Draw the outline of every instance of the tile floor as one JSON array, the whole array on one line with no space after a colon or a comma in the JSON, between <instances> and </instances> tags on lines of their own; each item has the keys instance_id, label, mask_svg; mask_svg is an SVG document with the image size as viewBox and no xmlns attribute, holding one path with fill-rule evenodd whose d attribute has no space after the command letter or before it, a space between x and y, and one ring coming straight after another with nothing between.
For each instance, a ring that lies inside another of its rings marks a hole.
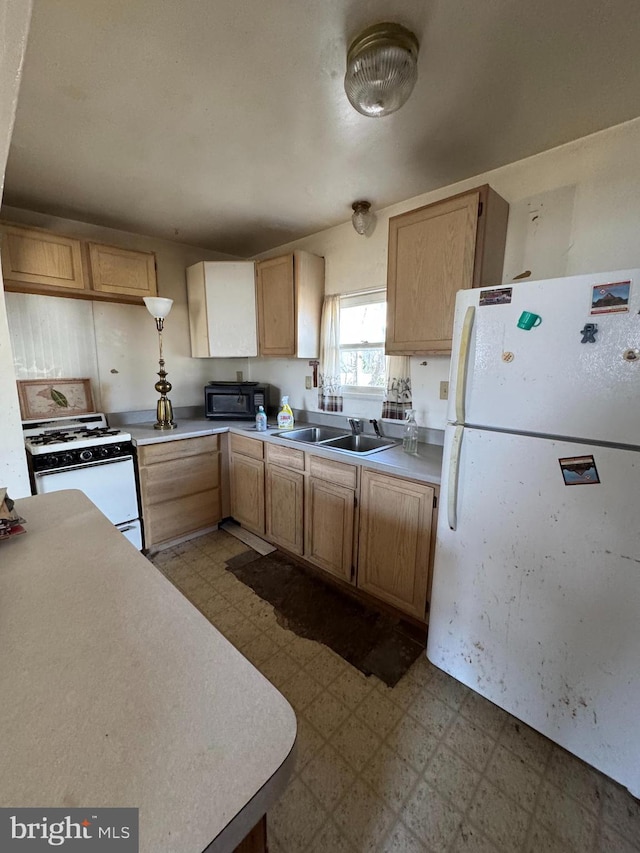
<instances>
[{"instance_id":1,"label":"tile floor","mask_svg":"<svg viewBox=\"0 0 640 853\"><path fill-rule=\"evenodd\" d=\"M629 853L640 850L640 803L616 784L420 658L394 688L364 676L323 645L299 637L278 625L273 609L225 569L225 560L248 549L246 545L220 530L154 555L153 562L193 603L289 700L298 718L298 754L296 770L286 792L268 816L270 853L384 851L388 853L499 853Z\"/></svg>"}]
</instances>

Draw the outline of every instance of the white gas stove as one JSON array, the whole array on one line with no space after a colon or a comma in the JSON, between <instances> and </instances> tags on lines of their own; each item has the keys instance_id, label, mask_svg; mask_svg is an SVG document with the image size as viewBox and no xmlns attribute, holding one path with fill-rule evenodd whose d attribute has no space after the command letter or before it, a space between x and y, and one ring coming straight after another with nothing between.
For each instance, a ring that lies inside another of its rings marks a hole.
<instances>
[{"instance_id":1,"label":"white gas stove","mask_svg":"<svg viewBox=\"0 0 640 853\"><path fill-rule=\"evenodd\" d=\"M63 417L40 421L23 421L23 429L33 494L39 494L66 489L78 489L84 492L139 550L142 544L133 456L134 452L130 434L109 427L104 414L96 413L87 415Z\"/></svg>"}]
</instances>

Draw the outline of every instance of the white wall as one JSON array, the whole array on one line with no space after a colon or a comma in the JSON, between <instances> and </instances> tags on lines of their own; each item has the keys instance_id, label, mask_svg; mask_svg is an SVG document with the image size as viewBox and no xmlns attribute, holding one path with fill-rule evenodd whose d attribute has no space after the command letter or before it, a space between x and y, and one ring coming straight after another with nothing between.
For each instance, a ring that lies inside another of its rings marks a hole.
<instances>
[{"instance_id":1,"label":"white wall","mask_svg":"<svg viewBox=\"0 0 640 853\"><path fill-rule=\"evenodd\" d=\"M511 204L503 278L505 283L526 270L531 270L531 279L640 266L640 118L577 141L376 212L377 224L371 237L358 236L349 222L264 254L266 258L299 247L326 257L326 293L344 293L383 285L386 281L388 218L487 182ZM311 373L307 361L265 362L255 359L238 366L237 360L216 363L216 379L235 378L235 369L243 369L246 377L272 381L275 376L295 408L316 409L316 392L305 391L303 378ZM448 378L449 358L429 356L413 358L411 366L415 404L420 425L443 429L447 404L439 399L439 381ZM380 414L377 404L348 402L348 413L372 418Z\"/></svg>"},{"instance_id":2,"label":"white wall","mask_svg":"<svg viewBox=\"0 0 640 853\"><path fill-rule=\"evenodd\" d=\"M0 486L7 487L11 497L15 498L30 494L26 465L12 355L4 297L4 290L0 278ZM4 184L4 175L15 116L19 86L32 8L31 0L0 0L0 198Z\"/></svg>"},{"instance_id":3,"label":"white wall","mask_svg":"<svg viewBox=\"0 0 640 853\"><path fill-rule=\"evenodd\" d=\"M154 409L159 395L154 389L158 367L158 338L154 321L143 306L84 301L69 298L6 293L9 329L14 349L16 379L88 377L92 380L92 391L97 409L108 412ZM1 217L10 221L46 228L74 236L129 248L155 252L159 295L174 299L174 304L163 331L163 350L170 381L173 385L170 397L174 406L201 405L203 397L203 386L212 376L211 360L191 360L187 305L185 268L198 261L224 259L230 257L189 246L4 206Z\"/></svg>"}]
</instances>

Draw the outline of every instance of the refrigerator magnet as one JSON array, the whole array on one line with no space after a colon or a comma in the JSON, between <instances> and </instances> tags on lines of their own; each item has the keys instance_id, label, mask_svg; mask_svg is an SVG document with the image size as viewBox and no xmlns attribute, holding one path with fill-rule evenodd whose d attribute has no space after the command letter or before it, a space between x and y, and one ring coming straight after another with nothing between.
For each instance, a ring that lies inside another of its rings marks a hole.
<instances>
[{"instance_id":1,"label":"refrigerator magnet","mask_svg":"<svg viewBox=\"0 0 640 853\"><path fill-rule=\"evenodd\" d=\"M569 486L576 485L599 484L600 482L593 455L586 456L565 458L559 459L559 462L565 485Z\"/></svg>"},{"instance_id":2,"label":"refrigerator magnet","mask_svg":"<svg viewBox=\"0 0 640 853\"><path fill-rule=\"evenodd\" d=\"M512 295L512 287L504 287L480 291L479 302L479 306L491 306L511 303Z\"/></svg>"},{"instance_id":3,"label":"refrigerator magnet","mask_svg":"<svg viewBox=\"0 0 640 853\"><path fill-rule=\"evenodd\" d=\"M631 280L596 285L592 287L591 309L591 315L605 314L625 312L629 311L629 300Z\"/></svg>"}]
</instances>

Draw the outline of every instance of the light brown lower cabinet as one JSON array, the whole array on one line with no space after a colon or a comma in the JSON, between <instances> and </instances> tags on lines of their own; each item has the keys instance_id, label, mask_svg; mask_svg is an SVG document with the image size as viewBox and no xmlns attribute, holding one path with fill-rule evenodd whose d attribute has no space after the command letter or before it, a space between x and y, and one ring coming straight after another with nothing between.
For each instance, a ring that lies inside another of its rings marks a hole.
<instances>
[{"instance_id":1,"label":"light brown lower cabinet","mask_svg":"<svg viewBox=\"0 0 640 853\"><path fill-rule=\"evenodd\" d=\"M221 519L219 441L216 435L182 439L140 446L137 453L141 503L144 532L144 544L147 549L216 524Z\"/></svg>"},{"instance_id":2,"label":"light brown lower cabinet","mask_svg":"<svg viewBox=\"0 0 640 853\"><path fill-rule=\"evenodd\" d=\"M305 558L319 567L349 583L355 583L354 535L357 477L357 467L309 455L308 460L309 473L305 512L306 521L305 546Z\"/></svg>"},{"instance_id":3,"label":"light brown lower cabinet","mask_svg":"<svg viewBox=\"0 0 640 853\"><path fill-rule=\"evenodd\" d=\"M296 555L302 555L304 546L303 531L303 508L304 474L274 465L267 465L265 486L266 510L266 533L269 540Z\"/></svg>"},{"instance_id":4,"label":"light brown lower cabinet","mask_svg":"<svg viewBox=\"0 0 640 853\"><path fill-rule=\"evenodd\" d=\"M231 433L230 437L231 457L231 512L236 521L290 553L296 555L341 580L421 621L426 619L435 488L424 483L333 460L308 452Z\"/></svg>"},{"instance_id":5,"label":"light brown lower cabinet","mask_svg":"<svg viewBox=\"0 0 640 853\"><path fill-rule=\"evenodd\" d=\"M304 502L304 483L305 455L301 450L269 444L265 446L266 454L265 506L266 518L266 534L270 541L296 555L302 555L304 547L303 524Z\"/></svg>"},{"instance_id":6,"label":"light brown lower cabinet","mask_svg":"<svg viewBox=\"0 0 640 853\"><path fill-rule=\"evenodd\" d=\"M231 513L234 519L251 532L261 535L265 535L265 465L263 459L264 443L260 440L237 435L232 433L230 437L230 483Z\"/></svg>"},{"instance_id":7,"label":"light brown lower cabinet","mask_svg":"<svg viewBox=\"0 0 640 853\"><path fill-rule=\"evenodd\" d=\"M435 489L429 485L364 469L361 477L358 582L358 587L372 595L421 620L425 620L428 588L432 517Z\"/></svg>"}]
</instances>

